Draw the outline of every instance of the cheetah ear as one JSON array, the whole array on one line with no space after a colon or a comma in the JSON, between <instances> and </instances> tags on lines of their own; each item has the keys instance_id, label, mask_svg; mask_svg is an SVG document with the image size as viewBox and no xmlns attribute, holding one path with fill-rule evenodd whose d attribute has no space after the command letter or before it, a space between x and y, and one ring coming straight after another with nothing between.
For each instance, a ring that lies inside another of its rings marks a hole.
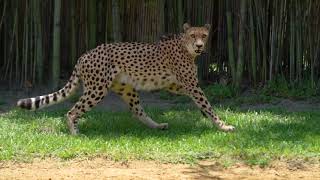
<instances>
[{"instance_id":1,"label":"cheetah ear","mask_svg":"<svg viewBox=\"0 0 320 180\"><path fill-rule=\"evenodd\" d=\"M185 33L191 26L187 23L184 23L186 24L183 24L183 29Z\"/></svg>"},{"instance_id":2,"label":"cheetah ear","mask_svg":"<svg viewBox=\"0 0 320 180\"><path fill-rule=\"evenodd\" d=\"M204 26L209 32L211 28L211 25L209 24L205 24Z\"/></svg>"}]
</instances>

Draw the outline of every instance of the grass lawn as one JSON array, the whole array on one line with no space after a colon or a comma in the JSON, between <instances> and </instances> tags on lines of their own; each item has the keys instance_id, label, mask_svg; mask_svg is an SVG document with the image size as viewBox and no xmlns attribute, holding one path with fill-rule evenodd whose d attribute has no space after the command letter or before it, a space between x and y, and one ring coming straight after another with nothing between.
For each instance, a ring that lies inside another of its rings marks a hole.
<instances>
[{"instance_id":1,"label":"grass lawn","mask_svg":"<svg viewBox=\"0 0 320 180\"><path fill-rule=\"evenodd\" d=\"M271 109L260 111L241 111L236 109L216 108L217 113L227 122L236 126L236 133L225 133L217 130L208 119L203 118L199 110L180 108L165 110L147 109L148 114L158 122L169 122L169 130L164 131L149 129L133 118L129 112L107 112L98 110L87 113L80 121L80 129L81 135L77 136L69 135L65 119L66 110L60 111L47 111L29 112L21 110L15 110L0 116L0 160L15 160L22 161L48 157L67 159L72 158L84 158L100 156L116 160L126 160L135 159L190 163L194 162L200 159L214 159L227 166L237 161L243 161L249 164L266 165L273 160L280 159L294 159L298 158L304 160L315 159L320 160L320 111L300 112L293 113L278 109Z\"/></svg>"}]
</instances>

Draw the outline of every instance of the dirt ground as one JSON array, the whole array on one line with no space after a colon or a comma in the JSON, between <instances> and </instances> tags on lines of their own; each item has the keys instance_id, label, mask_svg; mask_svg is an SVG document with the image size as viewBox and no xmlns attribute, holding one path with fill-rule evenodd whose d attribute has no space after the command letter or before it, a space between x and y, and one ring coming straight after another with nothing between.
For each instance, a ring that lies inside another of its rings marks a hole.
<instances>
[{"instance_id":1,"label":"dirt ground","mask_svg":"<svg viewBox=\"0 0 320 180\"><path fill-rule=\"evenodd\" d=\"M307 165L291 163L277 163L268 168L252 167L241 164L237 164L231 167L225 168L214 162L206 161L200 162L196 165L176 164L166 164L149 161L140 161L116 162L100 158L88 160L78 160L62 161L50 159L48 160L34 160L32 163L0 162L0 179L70 179L154 179L217 179L222 180L247 179L252 180L257 179L270 179L275 180L290 179L305 179L309 180L316 179L320 179L319 165Z\"/></svg>"}]
</instances>

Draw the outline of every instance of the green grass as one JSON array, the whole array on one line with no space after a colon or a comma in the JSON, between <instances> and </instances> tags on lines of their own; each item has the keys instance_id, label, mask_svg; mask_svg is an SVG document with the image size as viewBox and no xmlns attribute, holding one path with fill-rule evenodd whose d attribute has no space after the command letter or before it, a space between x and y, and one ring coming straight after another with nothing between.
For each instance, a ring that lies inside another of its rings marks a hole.
<instances>
[{"instance_id":1,"label":"green grass","mask_svg":"<svg viewBox=\"0 0 320 180\"><path fill-rule=\"evenodd\" d=\"M266 165L273 160L280 159L290 159L301 158L306 160L311 159L319 159L320 153L320 111L314 112L304 112L290 113L277 109L260 111L245 112L230 109L218 108L217 113L227 122L236 126L237 130L233 133L225 133L217 130L208 119L204 119L198 110L193 110L179 108L168 110L147 109L148 114L157 121L169 123L169 130L165 131L149 129L134 119L129 112L111 112L93 111L86 114L80 121L80 136L70 136L65 121L65 110L50 112L46 111L30 112L15 110L0 116L0 160L13 160L24 161L29 159L52 157L65 159L76 158L83 158L100 156L115 160L126 160L135 159L190 163L194 162L200 159L214 159L220 161L227 165L236 161L243 161L249 164Z\"/></svg>"}]
</instances>

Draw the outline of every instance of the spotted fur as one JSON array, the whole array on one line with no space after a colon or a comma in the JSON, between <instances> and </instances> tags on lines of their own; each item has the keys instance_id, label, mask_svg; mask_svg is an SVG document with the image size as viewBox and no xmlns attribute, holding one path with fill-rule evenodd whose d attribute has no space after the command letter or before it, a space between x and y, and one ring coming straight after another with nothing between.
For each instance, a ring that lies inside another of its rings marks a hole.
<instances>
[{"instance_id":1,"label":"spotted fur","mask_svg":"<svg viewBox=\"0 0 320 180\"><path fill-rule=\"evenodd\" d=\"M226 125L213 111L211 105L198 85L197 74L197 67L195 63L195 58L204 51L209 34L210 28L210 24L203 27L192 27L188 24L184 24L184 32L178 35L163 38L158 42L153 44L145 43L132 42L104 44L86 53L80 57L70 79L66 85L60 90L51 94L25 99L19 100L17 105L23 108L31 110L39 109L64 100L73 92L79 84L79 80L82 81L84 88L83 94L78 101L67 114L70 132L73 134L78 134L77 122L79 117L99 103L109 91L114 91L127 103L132 113L134 113L140 121L151 128L160 129L168 129L168 123L158 123L154 121L146 114L141 106L137 90L149 91L161 89L166 89L171 92L179 94L184 94L192 98L195 103L206 116L220 129L224 131L230 131L235 130L233 126Z\"/></svg>"}]
</instances>

